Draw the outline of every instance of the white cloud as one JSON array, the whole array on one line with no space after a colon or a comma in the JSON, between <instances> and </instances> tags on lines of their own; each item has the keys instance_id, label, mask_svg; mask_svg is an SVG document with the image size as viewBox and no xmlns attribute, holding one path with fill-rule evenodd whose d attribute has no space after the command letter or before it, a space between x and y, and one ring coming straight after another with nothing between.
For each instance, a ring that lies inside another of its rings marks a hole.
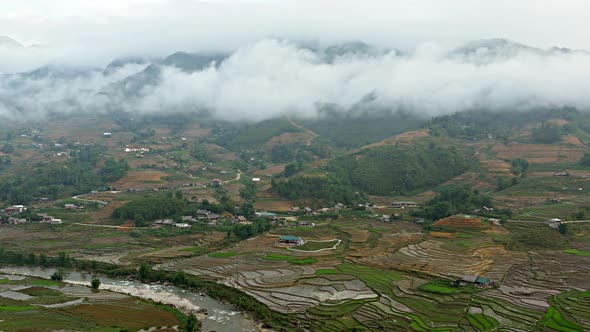
<instances>
[{"instance_id":1,"label":"white cloud","mask_svg":"<svg viewBox=\"0 0 590 332\"><path fill-rule=\"evenodd\" d=\"M362 40L382 46L411 49L427 41L457 43L473 39L500 37L542 47L555 45L590 49L590 39L586 38L586 32L590 30L590 23L586 15L590 10L590 4L585 0L522 0L518 1L498 0L380 0L251 0L211 0L207 1L189 0L113 0L91 1L65 0L22 0L18 1L1 1L0 9L0 34L8 35L26 44L37 43L50 45L53 50L36 59L38 65L53 61L70 61L75 64L105 65L113 57L125 54L165 55L175 51L232 50L264 38L273 37L296 39L311 39L326 43L350 40ZM0 51L0 63L5 59Z\"/></svg>"}]
</instances>

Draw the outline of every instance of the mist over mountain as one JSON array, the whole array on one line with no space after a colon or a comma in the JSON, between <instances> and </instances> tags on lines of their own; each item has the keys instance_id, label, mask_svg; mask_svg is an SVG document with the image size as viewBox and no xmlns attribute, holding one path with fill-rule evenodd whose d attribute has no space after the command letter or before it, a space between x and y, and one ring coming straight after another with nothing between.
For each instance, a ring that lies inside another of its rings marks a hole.
<instances>
[{"instance_id":1,"label":"mist over mountain","mask_svg":"<svg viewBox=\"0 0 590 332\"><path fill-rule=\"evenodd\" d=\"M0 48L18 48L25 47L17 41L7 36L0 36Z\"/></svg>"},{"instance_id":2,"label":"mist over mountain","mask_svg":"<svg viewBox=\"0 0 590 332\"><path fill-rule=\"evenodd\" d=\"M50 112L93 112L120 111L151 113L206 111L216 118L233 121L258 121L286 114L302 117L315 117L328 104L332 110L347 112L353 109L401 110L427 116L478 108L493 110L524 110L549 107L572 106L584 110L590 108L590 98L583 87L590 85L590 53L562 48L541 49L503 39L488 39L469 42L457 48L449 49L434 43L419 45L411 52L402 52L393 48L384 48L357 41L318 47L277 39L264 39L227 53L217 52L187 53L179 51L162 58L146 56L126 56L115 59L104 68L67 66L55 64L22 73L0 74L0 116L13 119L24 119L42 116Z\"/></svg>"}]
</instances>

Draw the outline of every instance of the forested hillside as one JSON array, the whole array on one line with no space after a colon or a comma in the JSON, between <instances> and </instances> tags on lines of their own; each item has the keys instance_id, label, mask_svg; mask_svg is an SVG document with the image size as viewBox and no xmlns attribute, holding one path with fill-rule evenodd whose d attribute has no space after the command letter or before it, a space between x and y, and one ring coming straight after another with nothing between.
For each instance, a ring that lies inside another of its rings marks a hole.
<instances>
[{"instance_id":1,"label":"forested hillside","mask_svg":"<svg viewBox=\"0 0 590 332\"><path fill-rule=\"evenodd\" d=\"M429 144L419 144L409 147L382 147L358 154L345 156L333 160L329 165L329 171L331 175L345 183L348 183L358 190L374 195L391 195L406 194L419 189L423 189L435 186L463 173L470 167L470 163L465 153L458 148L437 146L434 142Z\"/></svg>"},{"instance_id":2,"label":"forested hillside","mask_svg":"<svg viewBox=\"0 0 590 332\"><path fill-rule=\"evenodd\" d=\"M58 162L39 163L32 169L21 173L14 177L7 177L0 181L0 200L14 204L28 204L41 197L46 197L53 200L68 195L83 194L104 187L107 182L113 182L125 176L129 167L125 160L107 159L103 166L99 166L100 154L103 148L96 146L85 146L79 150L73 151L68 161L64 163Z\"/></svg>"}]
</instances>

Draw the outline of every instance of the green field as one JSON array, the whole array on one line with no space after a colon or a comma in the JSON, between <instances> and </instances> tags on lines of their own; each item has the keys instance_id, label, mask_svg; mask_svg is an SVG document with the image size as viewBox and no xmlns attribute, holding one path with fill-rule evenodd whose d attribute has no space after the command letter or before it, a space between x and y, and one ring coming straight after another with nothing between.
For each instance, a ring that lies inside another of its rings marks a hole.
<instances>
[{"instance_id":1,"label":"green field","mask_svg":"<svg viewBox=\"0 0 590 332\"><path fill-rule=\"evenodd\" d=\"M586 251L575 249L567 249L562 251L565 253L570 254L571 254L579 256L588 257L590 257L590 251Z\"/></svg>"},{"instance_id":2,"label":"green field","mask_svg":"<svg viewBox=\"0 0 590 332\"><path fill-rule=\"evenodd\" d=\"M443 281L435 280L426 283L419 286L419 289L428 292L440 294L454 294L462 292L466 290L466 288L460 287L451 287L448 281Z\"/></svg>"}]
</instances>

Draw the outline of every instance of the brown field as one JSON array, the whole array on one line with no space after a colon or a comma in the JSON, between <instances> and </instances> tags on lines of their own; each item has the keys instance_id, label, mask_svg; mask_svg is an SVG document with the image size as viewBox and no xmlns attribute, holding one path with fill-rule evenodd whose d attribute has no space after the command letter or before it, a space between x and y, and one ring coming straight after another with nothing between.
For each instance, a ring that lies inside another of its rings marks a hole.
<instances>
[{"instance_id":1,"label":"brown field","mask_svg":"<svg viewBox=\"0 0 590 332\"><path fill-rule=\"evenodd\" d=\"M563 126L570 123L570 121L563 119L552 119L547 122L555 124L559 126Z\"/></svg>"},{"instance_id":2,"label":"brown field","mask_svg":"<svg viewBox=\"0 0 590 332\"><path fill-rule=\"evenodd\" d=\"M499 158L506 159L522 158L526 159L531 163L536 164L560 162L564 162L577 163L582 156L589 149L582 147L568 147L560 145L523 144L517 143L513 143L508 146L501 144L496 144L493 149Z\"/></svg>"},{"instance_id":3,"label":"brown field","mask_svg":"<svg viewBox=\"0 0 590 332\"><path fill-rule=\"evenodd\" d=\"M346 154L354 154L363 150L384 146L393 145L397 143L404 145L410 144L415 141L425 138L430 137L429 132L425 129L422 130L410 131L384 139L382 141L366 145L359 148L348 151Z\"/></svg>"},{"instance_id":4,"label":"brown field","mask_svg":"<svg viewBox=\"0 0 590 332\"><path fill-rule=\"evenodd\" d=\"M566 144L568 144L581 147L585 147L586 146L583 142L582 143L578 137L571 135L567 135L562 138L562 142Z\"/></svg>"},{"instance_id":5,"label":"brown field","mask_svg":"<svg viewBox=\"0 0 590 332\"><path fill-rule=\"evenodd\" d=\"M478 229L487 227L487 225L483 223L481 219L475 218L469 218L458 216L452 216L437 221L432 225L435 226L448 228L451 227L456 227L461 229L470 228L474 228Z\"/></svg>"},{"instance_id":6,"label":"brown field","mask_svg":"<svg viewBox=\"0 0 590 332\"><path fill-rule=\"evenodd\" d=\"M144 189L150 187L150 188L155 186L154 183L145 183L148 182L161 181L161 178L167 176L168 174L164 172L155 170L148 169L150 170L133 170L129 171L125 177L112 184L118 189L122 190L134 188L139 188Z\"/></svg>"},{"instance_id":7,"label":"brown field","mask_svg":"<svg viewBox=\"0 0 590 332\"><path fill-rule=\"evenodd\" d=\"M278 164L273 166L272 166L265 169L259 170L253 173L256 175L263 176L265 176L266 174L275 175L283 172L286 164Z\"/></svg>"},{"instance_id":8,"label":"brown field","mask_svg":"<svg viewBox=\"0 0 590 332\"><path fill-rule=\"evenodd\" d=\"M209 136L211 132L211 129L207 128L201 128L199 125L195 124L190 128L184 131L185 132L181 135L184 137L189 138L201 138Z\"/></svg>"},{"instance_id":9,"label":"brown field","mask_svg":"<svg viewBox=\"0 0 590 332\"><path fill-rule=\"evenodd\" d=\"M264 145L270 150L275 146L281 144L290 144L302 142L306 142L312 137L309 133L305 132L287 132L272 138Z\"/></svg>"},{"instance_id":10,"label":"brown field","mask_svg":"<svg viewBox=\"0 0 590 332\"><path fill-rule=\"evenodd\" d=\"M438 232L432 231L434 232L430 232L430 236L435 237L446 238L450 238L454 237L453 233L443 232Z\"/></svg>"},{"instance_id":11,"label":"brown field","mask_svg":"<svg viewBox=\"0 0 590 332\"><path fill-rule=\"evenodd\" d=\"M287 211L292 207L297 205L295 203L284 199L271 193L262 191L264 192L258 192L256 196L257 199L254 205L256 209L261 210L274 211L283 212Z\"/></svg>"},{"instance_id":12,"label":"brown field","mask_svg":"<svg viewBox=\"0 0 590 332\"><path fill-rule=\"evenodd\" d=\"M490 159L480 158L480 162L485 169L490 173L492 173L495 175L508 176L512 176L511 169L511 164L503 160L499 159Z\"/></svg>"}]
</instances>

